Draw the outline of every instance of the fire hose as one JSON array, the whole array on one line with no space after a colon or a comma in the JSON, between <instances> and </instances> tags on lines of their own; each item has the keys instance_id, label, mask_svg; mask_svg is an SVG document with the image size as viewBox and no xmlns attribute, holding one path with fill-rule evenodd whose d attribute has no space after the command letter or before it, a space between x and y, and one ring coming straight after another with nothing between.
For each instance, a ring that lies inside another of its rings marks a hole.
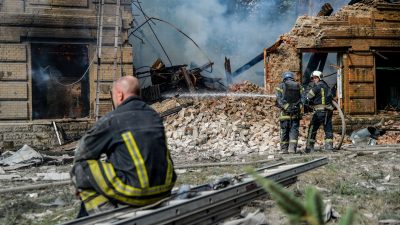
<instances>
[{"instance_id":1,"label":"fire hose","mask_svg":"<svg viewBox=\"0 0 400 225\"><path fill-rule=\"evenodd\" d=\"M344 138L346 133L346 127L345 118L343 113L340 107L336 101L332 101L332 103L337 110L338 110L340 118L341 118L341 128L342 126L341 133L341 137L339 141L339 143L337 147L337 149L338 151L341 147L343 143Z\"/></svg>"}]
</instances>

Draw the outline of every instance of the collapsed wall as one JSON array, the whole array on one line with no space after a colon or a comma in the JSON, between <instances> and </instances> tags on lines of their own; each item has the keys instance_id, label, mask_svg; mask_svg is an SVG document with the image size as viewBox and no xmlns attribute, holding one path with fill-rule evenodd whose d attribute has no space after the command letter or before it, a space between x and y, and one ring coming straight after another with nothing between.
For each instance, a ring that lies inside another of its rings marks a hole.
<instances>
[{"instance_id":1,"label":"collapsed wall","mask_svg":"<svg viewBox=\"0 0 400 225\"><path fill-rule=\"evenodd\" d=\"M400 64L397 59L400 55L400 4L379 0L365 0L355 4L346 6L331 16L323 16L319 17L303 16L298 18L292 30L279 38L284 41L277 50L269 53L266 65L266 89L269 93L273 93L273 89L281 80L281 73L288 70L297 72L297 79L307 86L306 79L310 75L305 73L305 63L303 58L305 53L333 53L337 55L337 65L326 65L322 68L332 67L338 75L338 80L334 82L337 86L337 97L343 111L349 116L362 116L378 114L384 111L391 110L399 111L400 105L397 100L400 89L400 79L398 75Z\"/></svg>"}]
</instances>

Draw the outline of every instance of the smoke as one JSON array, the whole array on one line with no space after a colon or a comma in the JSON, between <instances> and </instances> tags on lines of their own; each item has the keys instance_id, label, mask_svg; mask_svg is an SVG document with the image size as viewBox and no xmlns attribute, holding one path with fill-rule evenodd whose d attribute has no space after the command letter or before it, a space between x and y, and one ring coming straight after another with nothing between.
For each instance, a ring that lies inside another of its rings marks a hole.
<instances>
[{"instance_id":1,"label":"smoke","mask_svg":"<svg viewBox=\"0 0 400 225\"><path fill-rule=\"evenodd\" d=\"M269 47L278 39L280 35L289 31L293 26L298 15L309 14L315 15L323 4L322 0L309 0L307 4L299 5L303 0L206 0L199 1L191 0L146 0L141 3L142 8L149 17L160 18L173 24L193 39L201 47L201 51L187 38L166 24L156 21L150 23L162 44L168 57L164 53L152 32L147 24L143 26L133 34L139 38L131 36L131 43L133 43L135 56L134 63L136 67L149 66L159 57L167 66L183 64L200 66L207 63L209 59L215 63L211 74L202 73L206 76L221 78L225 83L224 56L230 58L231 62L232 72L246 63L262 52L264 48ZM233 81L248 80L259 85L263 85L263 63L261 62L238 77ZM135 28L145 21L141 11L137 7L139 3L133 2L133 10L135 21ZM342 0L334 0L330 3L337 9L348 1Z\"/></svg>"}]
</instances>

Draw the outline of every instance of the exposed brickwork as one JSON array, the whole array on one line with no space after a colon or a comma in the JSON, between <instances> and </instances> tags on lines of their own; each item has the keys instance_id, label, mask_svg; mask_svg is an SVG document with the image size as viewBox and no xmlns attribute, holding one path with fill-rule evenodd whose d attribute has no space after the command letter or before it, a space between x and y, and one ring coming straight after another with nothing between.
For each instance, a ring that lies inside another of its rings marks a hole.
<instances>
[{"instance_id":1,"label":"exposed brickwork","mask_svg":"<svg viewBox=\"0 0 400 225\"><path fill-rule=\"evenodd\" d=\"M59 43L64 40L69 44L86 44L89 50L88 55L92 64L88 72L90 88L90 110L92 119L95 105L97 68L95 55L97 39L97 6L99 1L94 0L0 0L0 120L32 120L32 104L32 71L31 43L55 40ZM116 1L105 0L102 61L100 80L109 81L113 79L114 63L114 37ZM128 31L133 18L130 0L121 0L122 19L120 40L122 44L122 61L121 58L121 48L118 48L117 59L119 65L121 61L123 65L122 75L120 68L117 69L117 78L123 75L133 75L133 69L132 65L133 57L132 49L128 44ZM108 98L104 92L101 97L107 100L106 107L101 109L102 115L110 110Z\"/></svg>"},{"instance_id":2,"label":"exposed brickwork","mask_svg":"<svg viewBox=\"0 0 400 225\"><path fill-rule=\"evenodd\" d=\"M27 70L27 66L26 63L0 63L0 81L15 81L17 80L22 81L26 81L28 78Z\"/></svg>"},{"instance_id":3,"label":"exposed brickwork","mask_svg":"<svg viewBox=\"0 0 400 225\"><path fill-rule=\"evenodd\" d=\"M274 88L280 81L281 73L286 70L299 71L297 60L300 60L300 55L296 55L297 50L304 51L320 51L339 52L343 58L342 62L343 68L342 73L343 83L341 84L344 95L341 102L345 113L349 115L377 114L376 83L376 67L375 62L377 55L372 53L371 49L396 49L400 47L400 4L390 4L375 0L374 4L356 4L343 7L340 11L333 15L328 17L309 17L307 16L299 17L293 29L288 33L283 36L285 44L280 46L277 51L270 54L267 70L267 79L266 90L272 94Z\"/></svg>"},{"instance_id":4,"label":"exposed brickwork","mask_svg":"<svg viewBox=\"0 0 400 225\"><path fill-rule=\"evenodd\" d=\"M9 82L7 83L0 83L0 100L16 99L23 100L27 100L28 98L28 88L26 82L22 83Z\"/></svg>"},{"instance_id":5,"label":"exposed brickwork","mask_svg":"<svg viewBox=\"0 0 400 225\"><path fill-rule=\"evenodd\" d=\"M27 56L26 45L24 44L0 44L0 62L26 62L27 60Z\"/></svg>"},{"instance_id":6,"label":"exposed brickwork","mask_svg":"<svg viewBox=\"0 0 400 225\"><path fill-rule=\"evenodd\" d=\"M46 122L41 124L33 123L0 123L0 149L9 149L11 145L11 148L17 149L21 147L25 144L32 146L36 149L46 149L59 145L55 131L53 126L51 122ZM93 124L93 122L85 121L79 121L75 122L57 122L57 126L63 128L69 138L79 137L83 135Z\"/></svg>"},{"instance_id":7,"label":"exposed brickwork","mask_svg":"<svg viewBox=\"0 0 400 225\"><path fill-rule=\"evenodd\" d=\"M28 102L24 101L0 101L0 120L21 120L19 119L25 120L29 118L28 111Z\"/></svg>"}]
</instances>

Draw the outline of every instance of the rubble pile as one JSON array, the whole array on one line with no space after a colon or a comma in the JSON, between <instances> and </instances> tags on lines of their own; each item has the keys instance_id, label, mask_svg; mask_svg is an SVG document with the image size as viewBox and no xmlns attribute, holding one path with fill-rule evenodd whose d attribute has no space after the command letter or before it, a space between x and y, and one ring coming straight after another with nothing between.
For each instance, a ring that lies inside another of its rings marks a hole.
<instances>
[{"instance_id":1,"label":"rubble pile","mask_svg":"<svg viewBox=\"0 0 400 225\"><path fill-rule=\"evenodd\" d=\"M398 120L389 120L384 123L383 130L386 131L384 135L378 138L380 139L377 140L377 144L381 145L390 144L400 144L400 121ZM392 112L393 116L399 118L400 114L399 112Z\"/></svg>"},{"instance_id":2,"label":"rubble pile","mask_svg":"<svg viewBox=\"0 0 400 225\"><path fill-rule=\"evenodd\" d=\"M267 97L260 97L248 98L237 97L207 98L191 99L194 105L183 109L178 113L165 118L165 124L169 147L174 158L178 161L181 159L185 161L224 161L231 157L251 154L258 155L267 155L274 154L279 148L280 136L278 116L279 112L275 104L275 98ZM265 93L263 89L251 83L246 82L232 86L230 90L234 93L247 93L260 94ZM307 120L302 122L302 126L300 130L299 147L304 149L305 145ZM156 108L161 109L160 105L178 105L189 99L172 99L161 103Z\"/></svg>"}]
</instances>

